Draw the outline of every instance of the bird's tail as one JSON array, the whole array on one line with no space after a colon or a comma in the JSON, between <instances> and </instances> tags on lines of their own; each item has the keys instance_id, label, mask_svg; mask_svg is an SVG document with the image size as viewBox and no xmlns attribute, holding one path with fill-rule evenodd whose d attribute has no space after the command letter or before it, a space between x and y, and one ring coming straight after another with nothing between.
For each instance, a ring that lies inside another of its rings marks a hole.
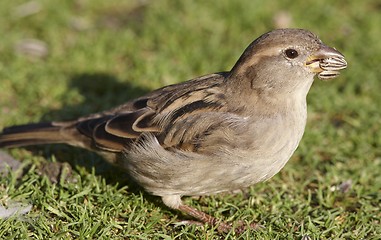
<instances>
[{"instance_id":1,"label":"bird's tail","mask_svg":"<svg viewBox=\"0 0 381 240\"><path fill-rule=\"evenodd\" d=\"M62 128L65 127L58 125L56 125L50 122L44 123L29 124L9 127L4 129L2 133L0 133L0 148L8 148L25 146L34 145L48 144L57 143L66 143L70 144L70 138L67 134L63 134Z\"/></svg>"}]
</instances>

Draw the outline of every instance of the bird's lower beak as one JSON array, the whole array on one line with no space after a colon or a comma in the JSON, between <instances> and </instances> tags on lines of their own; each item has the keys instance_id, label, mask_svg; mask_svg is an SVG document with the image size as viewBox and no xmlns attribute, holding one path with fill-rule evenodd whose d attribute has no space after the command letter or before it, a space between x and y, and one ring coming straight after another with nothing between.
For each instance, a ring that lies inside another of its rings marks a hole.
<instances>
[{"instance_id":1,"label":"bird's lower beak","mask_svg":"<svg viewBox=\"0 0 381 240\"><path fill-rule=\"evenodd\" d=\"M340 73L339 74L339 70L345 69L347 67L347 63L344 58L344 57L340 52L333 48L323 45L322 44L321 48L308 57L305 65L311 69L311 72L317 73L318 77L321 79L329 79L337 77Z\"/></svg>"}]
</instances>

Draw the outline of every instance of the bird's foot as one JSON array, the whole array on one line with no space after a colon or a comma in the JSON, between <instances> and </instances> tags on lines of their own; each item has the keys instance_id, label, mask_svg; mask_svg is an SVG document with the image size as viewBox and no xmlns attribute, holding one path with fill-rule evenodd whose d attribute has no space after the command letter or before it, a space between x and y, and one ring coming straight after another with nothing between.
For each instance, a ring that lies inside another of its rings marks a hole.
<instances>
[{"instance_id":1,"label":"bird's foot","mask_svg":"<svg viewBox=\"0 0 381 240\"><path fill-rule=\"evenodd\" d=\"M205 223L210 225L216 227L218 232L225 233L230 231L233 229L238 234L242 234L245 230L250 229L256 229L263 228L263 226L259 224L255 223L247 224L243 221L238 221L233 227L233 224L222 221L201 211L186 205L180 205L179 210L193 217L199 221L188 220L179 222L180 225L192 225L203 226Z\"/></svg>"}]
</instances>

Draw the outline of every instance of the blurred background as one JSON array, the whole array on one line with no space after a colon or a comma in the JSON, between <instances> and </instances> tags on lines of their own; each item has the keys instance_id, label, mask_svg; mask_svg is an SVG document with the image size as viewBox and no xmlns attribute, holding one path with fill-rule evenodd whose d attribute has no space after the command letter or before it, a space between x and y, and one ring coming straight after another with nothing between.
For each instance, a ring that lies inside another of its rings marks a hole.
<instances>
[{"instance_id":1,"label":"blurred background","mask_svg":"<svg viewBox=\"0 0 381 240\"><path fill-rule=\"evenodd\" d=\"M272 1L240 0L200 1L139 0L120 1L114 0L28 1L0 1L0 129L6 126L31 122L68 119L106 109L161 86L179 82L209 73L229 70L250 42L265 32L284 27L306 28L318 35L327 45L335 47L346 56L348 67L339 78L329 81L315 81L308 97L309 117L305 135L299 148L284 170L273 179L249 190L249 196L242 194L237 198L224 196L203 202L193 201L202 206L215 206L210 201L222 202L208 211L227 217L237 213L249 219L260 219L265 226L265 230L246 235L272 239L276 237L295 239L305 236L315 239L331 239L342 236L348 239L370 238L380 234L381 168L381 66L381 2L377 0L349 1ZM41 176L30 171L23 175L24 180L19 183L10 176L1 178L0 191L0 203L6 204L7 199L25 200L33 205L32 214L43 215L45 220L35 221L32 227L26 223L15 223L13 219L0 220L0 237L14 231L15 236L49 237L59 233L70 238L84 237L97 238L112 232L116 238L146 233L148 237L179 237L205 236L214 237L213 233L188 227L168 231L177 216L154 200L139 203L140 209L158 209L155 220L141 216L127 226L122 224L132 217L129 210L108 217L121 218L119 227L91 227L97 223L79 224L78 212L60 208L59 204L53 207L73 217L63 220L58 213L52 214L44 204L47 200L32 191L30 187L18 188L18 184L35 182L36 191L46 184ZM89 182L102 182L102 176L96 175L87 167L85 172L74 166L97 157L65 147L57 153L53 147L35 151L20 149L10 151L12 156L32 168L43 162L54 162L55 157L71 164L80 179L95 178ZM230 202L236 203L239 207L213 211ZM102 192L120 180L116 182L100 184ZM75 185L68 183L67 194L71 195ZM69 227L63 227L71 219L78 219ZM77 229L90 228L87 236ZM239 212L239 209L254 209L253 212ZM291 206L300 203L300 212ZM115 188L114 195L121 194L119 188ZM113 222L106 216L101 222ZM48 228L48 221L56 223ZM152 223L145 227L138 223ZM135 193L134 201L141 198ZM59 202L64 200L51 196ZM292 234L286 229L294 229Z\"/></svg>"}]
</instances>

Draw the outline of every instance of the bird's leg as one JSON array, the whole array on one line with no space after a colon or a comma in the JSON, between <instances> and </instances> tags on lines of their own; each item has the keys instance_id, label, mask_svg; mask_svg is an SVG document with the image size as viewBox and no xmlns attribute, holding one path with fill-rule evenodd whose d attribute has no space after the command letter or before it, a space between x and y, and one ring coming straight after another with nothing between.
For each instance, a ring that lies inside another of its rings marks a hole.
<instances>
[{"instance_id":1,"label":"bird's leg","mask_svg":"<svg viewBox=\"0 0 381 240\"><path fill-rule=\"evenodd\" d=\"M187 205L181 204L177 209L191 216L201 222L205 224L205 223L216 227L219 232L227 232L231 230L232 228L232 224L219 220L218 219L203 212ZM247 229L247 227L243 221L239 221L235 230L235 231L238 235ZM262 227L262 226L256 223L252 223L248 226L250 230L251 229L257 229ZM199 224L199 222L192 222L192 221L189 223L194 224Z\"/></svg>"},{"instance_id":2,"label":"bird's leg","mask_svg":"<svg viewBox=\"0 0 381 240\"><path fill-rule=\"evenodd\" d=\"M181 196L177 195L170 195L166 196L162 196L162 199L165 205L173 209L176 209L196 219L198 221L183 221L182 224L191 224L200 225L205 223L210 225L216 227L219 232L227 232L231 230L233 226L231 223L227 223L216 218L201 211L197 209L184 204L181 200ZM237 234L241 233L247 229L247 227L251 229L256 229L262 227L260 224L253 223L248 226L242 221L238 221L234 230Z\"/></svg>"},{"instance_id":3,"label":"bird's leg","mask_svg":"<svg viewBox=\"0 0 381 240\"><path fill-rule=\"evenodd\" d=\"M218 231L221 232L228 232L232 227L232 225L219 220L218 219L203 212L195 208L191 207L187 205L181 204L177 209L185 213L203 223L206 223L212 226L216 226Z\"/></svg>"}]
</instances>

